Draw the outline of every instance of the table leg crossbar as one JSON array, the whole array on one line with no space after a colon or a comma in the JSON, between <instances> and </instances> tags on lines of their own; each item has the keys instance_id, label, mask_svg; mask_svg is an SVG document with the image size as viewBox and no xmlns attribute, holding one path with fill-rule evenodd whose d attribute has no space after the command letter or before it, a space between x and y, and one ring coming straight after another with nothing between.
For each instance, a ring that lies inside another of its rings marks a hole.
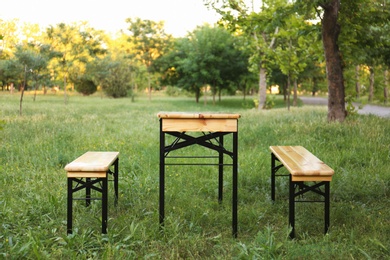
<instances>
[{"instance_id":1,"label":"table leg crossbar","mask_svg":"<svg viewBox=\"0 0 390 260\"><path fill-rule=\"evenodd\" d=\"M170 135L176 137L172 144L165 147L164 150L165 156L167 156L169 152L189 146L196 144L200 145L205 147L228 155L233 158L233 152L226 150L223 144L223 139L220 138L230 133L222 132L214 132L206 133L202 132L203 136L195 137L188 135L184 132L164 132ZM213 139L217 143L217 144L213 143Z\"/></svg>"}]
</instances>

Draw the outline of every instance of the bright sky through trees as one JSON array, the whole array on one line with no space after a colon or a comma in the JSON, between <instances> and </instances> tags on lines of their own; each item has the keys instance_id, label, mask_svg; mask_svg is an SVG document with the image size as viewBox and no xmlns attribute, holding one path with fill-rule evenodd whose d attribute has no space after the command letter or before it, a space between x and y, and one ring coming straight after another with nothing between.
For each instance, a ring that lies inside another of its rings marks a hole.
<instances>
[{"instance_id":1,"label":"bright sky through trees","mask_svg":"<svg viewBox=\"0 0 390 260\"><path fill-rule=\"evenodd\" d=\"M35 23L45 27L49 25L54 25L61 22L68 23L82 21L88 21L92 27L114 33L122 29L127 29L126 18L133 18L138 17L155 21L165 21L165 26L166 32L176 37L180 37L185 36L188 31L194 30L197 26L206 23L213 24L217 21L218 17L215 11L207 9L202 0L69 0L65 1L51 0L1 0L0 9L0 19L7 20L17 18L22 22Z\"/></svg>"}]
</instances>

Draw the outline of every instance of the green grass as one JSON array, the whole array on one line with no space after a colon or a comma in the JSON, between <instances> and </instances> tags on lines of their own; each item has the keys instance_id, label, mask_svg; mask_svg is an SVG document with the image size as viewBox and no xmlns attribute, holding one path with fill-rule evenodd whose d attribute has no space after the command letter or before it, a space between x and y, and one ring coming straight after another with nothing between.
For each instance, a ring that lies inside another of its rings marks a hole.
<instances>
[{"instance_id":1,"label":"green grass","mask_svg":"<svg viewBox=\"0 0 390 260\"><path fill-rule=\"evenodd\" d=\"M215 105L196 104L193 98L181 98L153 97L150 102L147 97L139 96L134 103L129 99L110 99L97 96L89 97L71 96L66 106L61 95L38 96L34 103L28 94L24 97L23 116L19 116L19 96L0 93L2 128L1 133L0 166L0 259L112 259L135 258L169 259L190 258L224 259L228 258L293 259L389 259L390 237L389 203L390 167L390 120L371 116L352 116L344 124L326 122L326 107L279 108L265 111L254 110L252 97L246 99L225 97ZM224 200L222 204L217 203L217 170L211 167L168 167L166 183L166 219L164 231L160 232L158 218L159 123L156 114L160 111L211 111L240 113L242 117L239 121L239 231L237 240L231 237L231 174L225 173ZM331 225L329 234L323 235L323 205L298 204L296 212L296 240L288 239L288 187L286 178L277 179L277 202L270 203L270 145L303 145L334 169L335 173L331 186ZM119 204L114 208L112 191L109 196L108 235L100 235L100 202L94 202L87 209L81 200L74 203L74 235L66 236L66 175L63 166L88 150L120 151Z\"/></svg>"}]
</instances>

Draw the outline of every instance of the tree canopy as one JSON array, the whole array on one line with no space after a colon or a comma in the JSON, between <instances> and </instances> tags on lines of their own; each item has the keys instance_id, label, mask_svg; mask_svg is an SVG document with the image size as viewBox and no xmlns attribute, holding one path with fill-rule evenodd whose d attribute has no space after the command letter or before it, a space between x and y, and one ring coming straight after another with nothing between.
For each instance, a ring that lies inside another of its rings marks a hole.
<instances>
[{"instance_id":1,"label":"tree canopy","mask_svg":"<svg viewBox=\"0 0 390 260\"><path fill-rule=\"evenodd\" d=\"M63 91L66 100L66 91L77 91L88 95L100 90L113 97L134 96L134 92L147 90L150 98L152 91L165 90L168 85L191 93L198 103L201 96L213 95L213 103L224 94L257 94L260 109L265 108L265 100L273 85L277 85L288 102L290 93L294 94L294 106L298 92L303 93L329 95L328 116L329 121L343 121L346 115L345 102L352 97L387 102L390 59L390 27L389 23L390 9L389 0L325 1L311 1L307 0L293 1L284 0L255 2L255 1L208 0L204 3L219 12L221 18L217 25L205 25L199 26L182 38L174 38L165 32L163 22L131 18L127 19L128 29L113 36L92 28L85 22L68 24L60 23L43 29L36 25L27 24L21 25L18 20L0 21L0 83L3 90L13 86L21 90L24 83L26 88L43 90L55 86Z\"/></svg>"}]
</instances>

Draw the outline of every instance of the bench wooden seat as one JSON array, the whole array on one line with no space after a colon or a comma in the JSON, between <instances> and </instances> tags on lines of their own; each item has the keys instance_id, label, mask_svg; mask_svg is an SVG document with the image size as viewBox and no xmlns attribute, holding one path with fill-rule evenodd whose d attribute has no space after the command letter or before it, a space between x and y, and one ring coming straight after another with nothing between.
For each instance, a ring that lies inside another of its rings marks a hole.
<instances>
[{"instance_id":1,"label":"bench wooden seat","mask_svg":"<svg viewBox=\"0 0 390 260\"><path fill-rule=\"evenodd\" d=\"M287 169L292 176L292 181L331 181L334 173L334 170L327 165L302 146L271 146L270 150Z\"/></svg>"},{"instance_id":2,"label":"bench wooden seat","mask_svg":"<svg viewBox=\"0 0 390 260\"><path fill-rule=\"evenodd\" d=\"M290 235L291 239L295 237L295 202L303 202L294 198L302 195L307 192L312 191L324 197L324 200L311 202L324 202L325 220L325 233L328 233L329 223L329 207L330 201L329 197L330 189L330 182L335 171L302 146L270 146L271 154L271 199L275 201L275 184L277 176L287 176L285 175L277 175L276 173L280 168L285 167L289 172L290 181L289 182L289 223L292 228ZM315 182L315 184L311 185L306 184L303 182ZM324 185L324 191L319 190ZM276 165L277 160L280 164Z\"/></svg>"},{"instance_id":3,"label":"bench wooden seat","mask_svg":"<svg viewBox=\"0 0 390 260\"><path fill-rule=\"evenodd\" d=\"M66 165L64 169L67 171L68 186L67 227L67 233L72 234L72 204L74 199L82 199L86 201L86 205L89 206L91 200L102 200L102 233L107 233L107 219L108 197L107 191L108 177L109 174L113 175L115 195L115 204L117 203L118 195L118 161L119 152L92 152L90 151L85 153L70 163ZM87 190L85 198L73 198L73 193L83 189ZM91 198L91 190L99 191L102 195L102 198ZM114 164L114 173L109 169ZM101 184L98 186L93 185L99 183ZM77 184L73 187L74 182Z\"/></svg>"}]
</instances>

